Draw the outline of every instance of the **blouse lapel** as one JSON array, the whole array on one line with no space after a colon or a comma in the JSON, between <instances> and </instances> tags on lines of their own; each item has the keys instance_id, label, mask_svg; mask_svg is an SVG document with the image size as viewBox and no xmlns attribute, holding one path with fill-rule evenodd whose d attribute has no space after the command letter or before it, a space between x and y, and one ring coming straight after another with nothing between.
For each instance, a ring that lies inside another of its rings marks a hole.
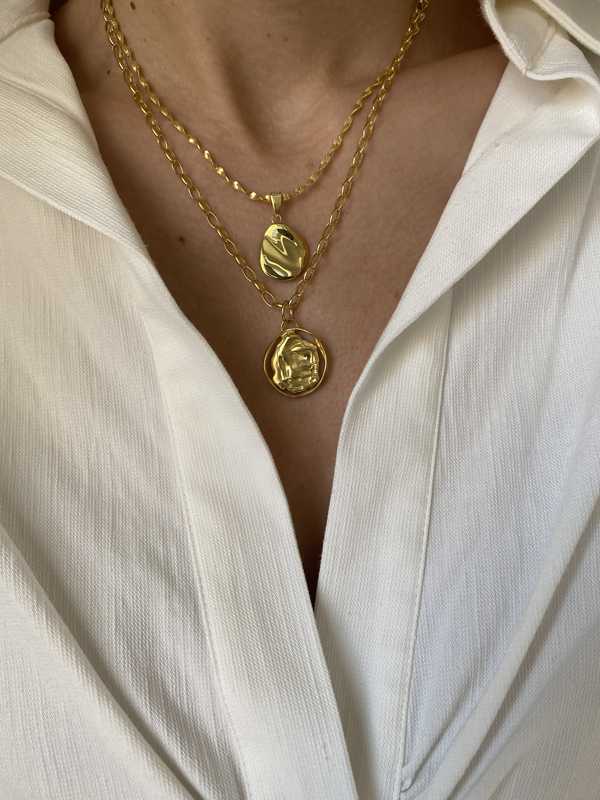
<instances>
[{"instance_id":1,"label":"blouse lapel","mask_svg":"<svg viewBox=\"0 0 600 800\"><path fill-rule=\"evenodd\" d=\"M11 1L17 23L0 46L0 175L122 245L132 270L132 287L155 354L156 369L164 390L164 406L171 425L173 453L179 465L191 553L215 667L248 788L248 795L266 800L313 800L317 797L350 800L357 797L343 733L308 594L285 495L266 444L224 368L198 332L186 320L160 280L100 158L95 139L71 75L54 42L53 27L41 2L18 18L18 3Z\"/></svg>"},{"instance_id":2,"label":"blouse lapel","mask_svg":"<svg viewBox=\"0 0 600 800\"><path fill-rule=\"evenodd\" d=\"M267 446L224 368L197 332L165 295L163 304L156 304L156 295L144 284L146 267L142 263L138 302L150 335L171 424L174 450L178 459L188 521L188 531L210 642L225 704L238 745L251 796L272 800L313 800L317 797L345 800L357 797L340 720L313 614L285 495Z\"/></svg>"},{"instance_id":3,"label":"blouse lapel","mask_svg":"<svg viewBox=\"0 0 600 800\"><path fill-rule=\"evenodd\" d=\"M535 62L509 65L500 91L492 104L460 180L395 312L353 393L342 425L317 601L317 618L360 796L384 798L400 791L410 674L425 553L446 342L453 285L482 259L577 162L600 137L600 83L581 52L533 6L524 6L524 18L511 17L501 35L507 41L517 31L534 29L530 43L538 49ZM444 798L478 747L494 715L499 694L488 695L484 714L469 721L426 798ZM532 635L540 606L535 603L526 636ZM499 682L504 692L511 681L508 666ZM522 640L514 646L522 658ZM517 3L509 7L518 16Z\"/></svg>"}]
</instances>

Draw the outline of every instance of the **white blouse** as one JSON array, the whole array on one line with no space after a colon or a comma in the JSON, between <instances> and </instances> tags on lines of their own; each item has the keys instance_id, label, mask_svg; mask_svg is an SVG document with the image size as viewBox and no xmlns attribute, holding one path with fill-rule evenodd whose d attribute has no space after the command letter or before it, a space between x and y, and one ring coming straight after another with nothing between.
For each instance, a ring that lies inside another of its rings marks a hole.
<instances>
[{"instance_id":1,"label":"white blouse","mask_svg":"<svg viewBox=\"0 0 600 800\"><path fill-rule=\"evenodd\" d=\"M340 437L315 612L310 604L286 498L266 443L223 366L167 292L105 169L70 72L56 47L45 0L0 0L0 798L10 800L596 800L600 799L600 8L599 0L483 0L482 8L510 60L454 192L413 276L349 400Z\"/></svg>"}]
</instances>

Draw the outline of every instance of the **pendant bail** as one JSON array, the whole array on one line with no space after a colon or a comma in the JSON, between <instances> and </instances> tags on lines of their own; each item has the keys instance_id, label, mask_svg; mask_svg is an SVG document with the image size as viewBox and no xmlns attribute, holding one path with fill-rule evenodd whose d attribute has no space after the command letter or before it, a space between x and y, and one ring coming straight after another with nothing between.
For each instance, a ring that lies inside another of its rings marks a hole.
<instances>
[{"instance_id":1,"label":"pendant bail","mask_svg":"<svg viewBox=\"0 0 600 800\"><path fill-rule=\"evenodd\" d=\"M283 197L281 193L272 193L269 195L272 205L274 214L279 215Z\"/></svg>"},{"instance_id":2,"label":"pendant bail","mask_svg":"<svg viewBox=\"0 0 600 800\"><path fill-rule=\"evenodd\" d=\"M281 219L280 215L280 211L283 197L281 193L271 193L269 196L271 201L274 213L274 217L278 217Z\"/></svg>"}]
</instances>

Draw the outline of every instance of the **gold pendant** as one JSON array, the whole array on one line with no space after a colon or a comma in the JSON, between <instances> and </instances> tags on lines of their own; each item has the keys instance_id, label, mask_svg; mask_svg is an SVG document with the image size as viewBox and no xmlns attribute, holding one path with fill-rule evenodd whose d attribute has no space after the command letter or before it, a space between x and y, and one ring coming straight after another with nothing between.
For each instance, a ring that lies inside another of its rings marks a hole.
<instances>
[{"instance_id":1,"label":"gold pendant","mask_svg":"<svg viewBox=\"0 0 600 800\"><path fill-rule=\"evenodd\" d=\"M264 273L270 277L280 280L289 280L295 278L302 272L308 252L307 244L304 239L287 226L281 223L275 223L268 228L263 237L260 255L260 265Z\"/></svg>"},{"instance_id":2,"label":"gold pendant","mask_svg":"<svg viewBox=\"0 0 600 800\"><path fill-rule=\"evenodd\" d=\"M271 343L264 354L263 366L265 374L271 385L280 393L292 397L300 397L311 393L319 387L324 379L327 367L327 355L321 342L307 330L296 327L283 330Z\"/></svg>"},{"instance_id":3,"label":"gold pendant","mask_svg":"<svg viewBox=\"0 0 600 800\"><path fill-rule=\"evenodd\" d=\"M282 194L270 194L274 212L272 223L264 234L260 252L260 264L263 271L267 276L280 280L289 280L297 277L302 272L308 253L308 246L302 237L290 228L282 223L280 213Z\"/></svg>"}]
</instances>

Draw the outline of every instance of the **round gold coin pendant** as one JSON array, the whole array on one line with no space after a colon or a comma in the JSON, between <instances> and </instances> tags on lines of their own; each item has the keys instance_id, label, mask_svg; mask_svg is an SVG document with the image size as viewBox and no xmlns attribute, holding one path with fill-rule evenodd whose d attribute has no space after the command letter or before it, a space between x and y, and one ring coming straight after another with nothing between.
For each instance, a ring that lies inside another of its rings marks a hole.
<instances>
[{"instance_id":1,"label":"round gold coin pendant","mask_svg":"<svg viewBox=\"0 0 600 800\"><path fill-rule=\"evenodd\" d=\"M289 227L279 221L269 226L263 237L260 253L260 265L264 273L270 277L280 280L289 280L295 278L302 272L308 253L308 248L304 239Z\"/></svg>"},{"instance_id":2,"label":"round gold coin pendant","mask_svg":"<svg viewBox=\"0 0 600 800\"><path fill-rule=\"evenodd\" d=\"M296 327L285 330L274 339L265 352L263 364L265 374L271 385L281 394L292 397L300 397L311 393L319 387L324 379L327 367L327 355L321 342L309 331Z\"/></svg>"}]
</instances>

